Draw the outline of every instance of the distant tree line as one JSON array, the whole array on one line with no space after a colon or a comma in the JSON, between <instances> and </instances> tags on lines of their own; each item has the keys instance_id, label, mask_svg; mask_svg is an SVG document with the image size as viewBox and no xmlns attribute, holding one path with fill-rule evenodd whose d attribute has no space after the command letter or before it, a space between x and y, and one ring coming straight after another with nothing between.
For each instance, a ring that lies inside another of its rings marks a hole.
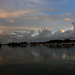
<instances>
[{"instance_id":1,"label":"distant tree line","mask_svg":"<svg viewBox=\"0 0 75 75\"><path fill-rule=\"evenodd\" d=\"M52 44L57 44L58 47L58 44L71 44L75 45L75 40L66 39L64 40L52 40L44 42L30 42L30 46L36 46L47 45L51 45L52 47ZM9 43L4 45L6 45L14 47L17 46L25 46L25 47L29 45L27 42L23 42L15 43L17 42L13 42ZM1 48L1 43L0 46Z\"/></svg>"},{"instance_id":2,"label":"distant tree line","mask_svg":"<svg viewBox=\"0 0 75 75\"><path fill-rule=\"evenodd\" d=\"M59 43L75 43L75 40L66 39L64 40L52 40L44 42L30 42L30 44L51 44L54 43L52 44Z\"/></svg>"},{"instance_id":3,"label":"distant tree line","mask_svg":"<svg viewBox=\"0 0 75 75\"><path fill-rule=\"evenodd\" d=\"M49 44L54 43L75 43L75 40L66 39L64 40L51 40L43 43L51 43Z\"/></svg>"},{"instance_id":4,"label":"distant tree line","mask_svg":"<svg viewBox=\"0 0 75 75\"><path fill-rule=\"evenodd\" d=\"M61 47L69 48L75 45L75 40L72 40L66 39L64 40L52 40L44 42L30 42L30 46L46 46L52 48L63 48Z\"/></svg>"},{"instance_id":5,"label":"distant tree line","mask_svg":"<svg viewBox=\"0 0 75 75\"><path fill-rule=\"evenodd\" d=\"M14 42L6 44L9 46L23 46L24 45L25 46L29 44L27 42L23 42L17 43Z\"/></svg>"}]
</instances>

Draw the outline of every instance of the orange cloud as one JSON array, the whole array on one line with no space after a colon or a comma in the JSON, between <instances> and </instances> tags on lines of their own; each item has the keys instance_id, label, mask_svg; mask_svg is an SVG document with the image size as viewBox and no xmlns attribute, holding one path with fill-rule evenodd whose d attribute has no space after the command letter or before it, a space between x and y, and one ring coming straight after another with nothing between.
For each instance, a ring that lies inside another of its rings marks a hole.
<instances>
[{"instance_id":1,"label":"orange cloud","mask_svg":"<svg viewBox=\"0 0 75 75\"><path fill-rule=\"evenodd\" d=\"M64 18L64 21L70 21L72 19L68 18Z\"/></svg>"},{"instance_id":2,"label":"orange cloud","mask_svg":"<svg viewBox=\"0 0 75 75\"><path fill-rule=\"evenodd\" d=\"M26 16L26 15L31 13L35 11L29 10L24 10L11 12L7 12L2 10L0 10L0 18L6 19L7 18L17 18L21 16Z\"/></svg>"},{"instance_id":3,"label":"orange cloud","mask_svg":"<svg viewBox=\"0 0 75 75\"><path fill-rule=\"evenodd\" d=\"M5 26L0 26L0 29L5 29L7 27Z\"/></svg>"},{"instance_id":4,"label":"orange cloud","mask_svg":"<svg viewBox=\"0 0 75 75\"><path fill-rule=\"evenodd\" d=\"M4 33L2 32L4 31L0 30L0 34Z\"/></svg>"},{"instance_id":5,"label":"orange cloud","mask_svg":"<svg viewBox=\"0 0 75 75\"><path fill-rule=\"evenodd\" d=\"M1 31L3 29L21 29L32 30L41 30L41 28L36 27L32 28L34 27L27 27L23 26L13 27L1 26L0 27Z\"/></svg>"},{"instance_id":6,"label":"orange cloud","mask_svg":"<svg viewBox=\"0 0 75 75\"><path fill-rule=\"evenodd\" d=\"M61 33L64 33L65 32L62 28L61 31Z\"/></svg>"}]
</instances>

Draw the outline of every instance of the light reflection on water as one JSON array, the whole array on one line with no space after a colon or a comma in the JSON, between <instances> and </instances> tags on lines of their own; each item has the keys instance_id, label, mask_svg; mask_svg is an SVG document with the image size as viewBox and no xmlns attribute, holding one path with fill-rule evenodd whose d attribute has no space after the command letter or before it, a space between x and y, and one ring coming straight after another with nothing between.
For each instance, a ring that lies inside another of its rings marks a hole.
<instances>
[{"instance_id":1,"label":"light reflection on water","mask_svg":"<svg viewBox=\"0 0 75 75\"><path fill-rule=\"evenodd\" d=\"M61 63L59 64L64 63L73 63L75 59L75 49L74 51L75 47L71 48L50 48L43 46L36 47L32 47L28 46L29 47L22 47L24 48L20 47L14 47L14 48L6 46L2 46L2 48L0 50L0 64L19 64L34 63L38 63L38 62L42 63L40 62L45 63L51 63L56 64L57 62L57 64Z\"/></svg>"}]
</instances>

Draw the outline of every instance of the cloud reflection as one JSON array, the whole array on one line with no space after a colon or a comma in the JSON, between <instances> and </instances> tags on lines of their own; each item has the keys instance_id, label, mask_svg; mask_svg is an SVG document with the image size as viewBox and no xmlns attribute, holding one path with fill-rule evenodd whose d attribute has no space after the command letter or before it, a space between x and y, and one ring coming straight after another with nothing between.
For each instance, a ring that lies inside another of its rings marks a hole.
<instances>
[{"instance_id":1,"label":"cloud reflection","mask_svg":"<svg viewBox=\"0 0 75 75\"><path fill-rule=\"evenodd\" d=\"M24 48L26 47L20 48L22 47L13 47L15 48L9 47L2 47L0 51L0 63L3 64L21 64L30 63L35 62L33 63L38 62L36 63L40 62L51 63L57 62L55 63L62 63L68 61L66 62L74 61L75 59L75 52L71 52L71 50L75 49L73 48L72 47L70 51L70 47L68 51L67 48L64 48L63 52L61 47L61 50L57 49L53 48L55 49L51 48L43 47L31 47L27 46L29 47Z\"/></svg>"}]
</instances>

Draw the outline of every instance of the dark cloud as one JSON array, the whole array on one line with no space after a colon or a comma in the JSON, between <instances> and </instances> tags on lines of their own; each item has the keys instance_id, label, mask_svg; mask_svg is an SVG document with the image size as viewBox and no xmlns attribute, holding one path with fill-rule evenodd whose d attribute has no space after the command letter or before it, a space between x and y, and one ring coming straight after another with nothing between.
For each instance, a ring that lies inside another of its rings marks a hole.
<instances>
[{"instance_id":1,"label":"dark cloud","mask_svg":"<svg viewBox=\"0 0 75 75\"><path fill-rule=\"evenodd\" d=\"M42 38L47 38L47 36L51 34L51 32L47 27L43 29L40 31L39 29L39 35L38 35L35 37Z\"/></svg>"},{"instance_id":2,"label":"dark cloud","mask_svg":"<svg viewBox=\"0 0 75 75\"><path fill-rule=\"evenodd\" d=\"M74 29L73 30L69 30L65 31L61 29L62 30L59 30L53 34L52 35L52 31L50 31L47 27L41 30L38 30L38 34L35 36L31 36L33 35L35 31L33 30L17 31L12 32L14 33L9 33L1 32L0 35L0 42L5 43L13 41L15 42L28 41L26 42L35 41L47 41L53 39L74 39L75 37L75 24L73 21L72 25L73 23Z\"/></svg>"}]
</instances>

